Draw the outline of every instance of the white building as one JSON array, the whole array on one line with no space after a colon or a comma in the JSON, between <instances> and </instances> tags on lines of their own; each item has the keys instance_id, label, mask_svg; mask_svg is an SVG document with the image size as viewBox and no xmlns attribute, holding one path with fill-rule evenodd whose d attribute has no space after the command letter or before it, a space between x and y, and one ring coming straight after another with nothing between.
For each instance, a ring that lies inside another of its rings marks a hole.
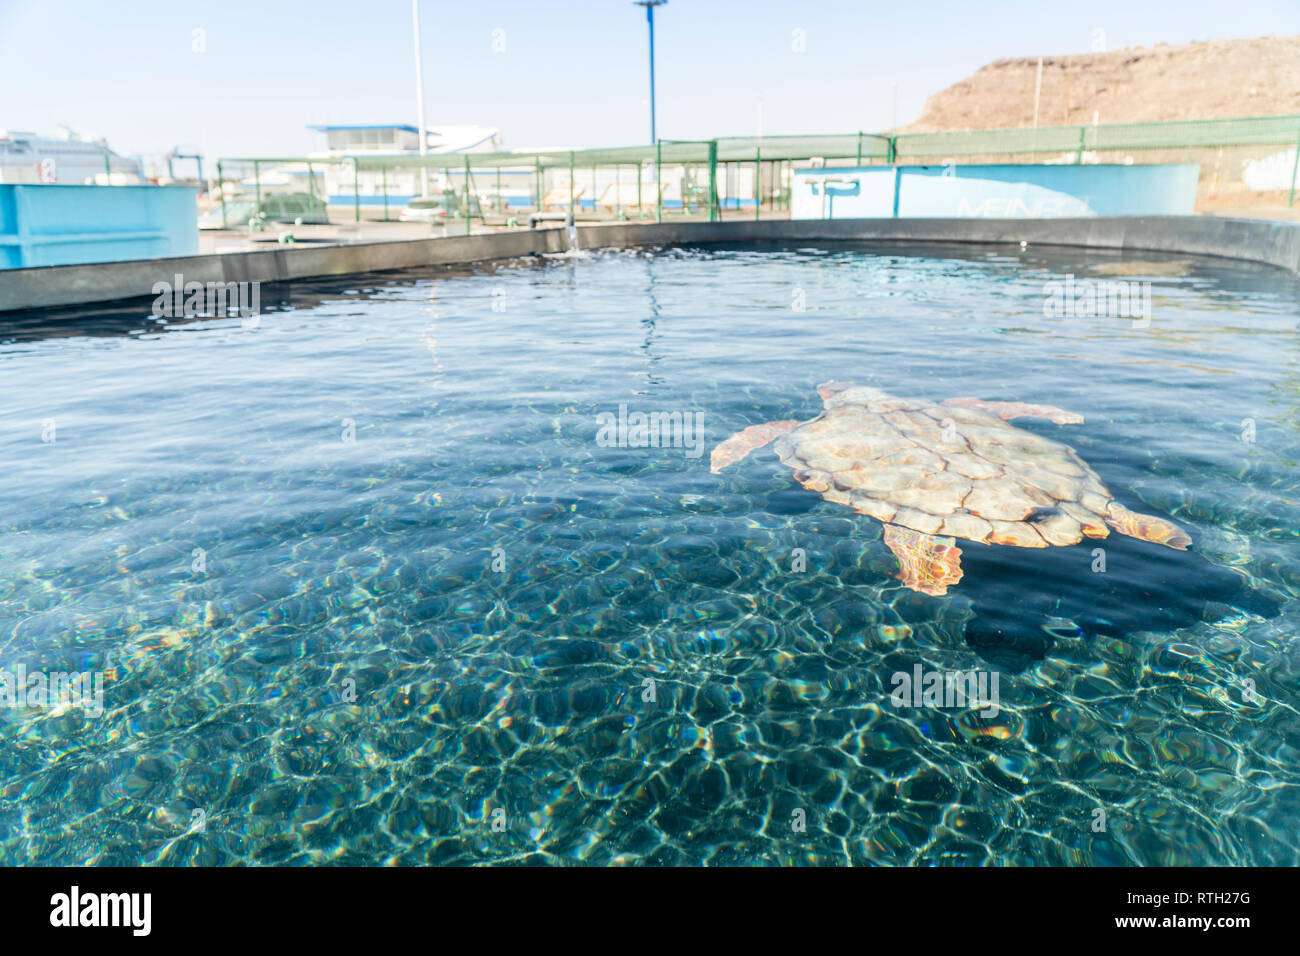
<instances>
[{"instance_id":1,"label":"white building","mask_svg":"<svg viewBox=\"0 0 1300 956\"><path fill-rule=\"evenodd\" d=\"M114 185L141 182L140 162L115 154L103 139L84 140L71 129L62 126L60 134L53 136L40 136L32 132L0 130L0 183L51 183L81 185L98 180L110 179Z\"/></svg>"},{"instance_id":2,"label":"white building","mask_svg":"<svg viewBox=\"0 0 1300 956\"><path fill-rule=\"evenodd\" d=\"M329 160L322 163L323 191L330 205L374 207L379 206L400 207L421 194L420 167L402 164L404 159L420 157L418 127L402 124L389 125L325 125L308 127L325 134L327 149L309 154L310 159ZM496 152L501 150L501 135L496 128L473 126L439 126L427 130L427 155ZM448 175L438 169L430 169L427 176L430 192L439 193L451 185L459 189L465 175L459 169ZM485 196L495 191L498 170L470 170L475 193ZM392 163L384 170L361 168L354 173L351 164L339 161L353 157L391 159ZM503 179L502 192L517 193L521 174L526 194L528 171L501 170ZM505 189L507 176L512 189Z\"/></svg>"}]
</instances>

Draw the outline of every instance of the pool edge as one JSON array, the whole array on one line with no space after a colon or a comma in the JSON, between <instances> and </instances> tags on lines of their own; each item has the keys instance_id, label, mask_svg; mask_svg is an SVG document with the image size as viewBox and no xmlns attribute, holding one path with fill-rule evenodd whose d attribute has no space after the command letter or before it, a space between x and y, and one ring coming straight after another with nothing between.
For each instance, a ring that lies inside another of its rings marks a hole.
<instances>
[{"instance_id":1,"label":"pool edge","mask_svg":"<svg viewBox=\"0 0 1300 956\"><path fill-rule=\"evenodd\" d=\"M760 220L719 222L621 223L580 226L577 233L582 248L613 248L778 240L870 240L925 243L1021 244L1193 254L1263 263L1300 275L1300 223L1197 216L1138 216L1059 219L906 219ZM274 282L506 259L565 251L568 237L562 228L442 238L392 240L88 264L0 270L0 313L150 297L155 284L182 274L185 282Z\"/></svg>"}]
</instances>

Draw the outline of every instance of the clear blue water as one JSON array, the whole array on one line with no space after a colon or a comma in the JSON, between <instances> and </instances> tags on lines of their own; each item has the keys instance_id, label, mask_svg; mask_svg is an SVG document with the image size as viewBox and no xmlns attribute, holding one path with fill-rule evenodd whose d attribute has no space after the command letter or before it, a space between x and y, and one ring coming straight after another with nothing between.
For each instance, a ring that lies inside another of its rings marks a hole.
<instances>
[{"instance_id":1,"label":"clear blue water","mask_svg":"<svg viewBox=\"0 0 1300 956\"><path fill-rule=\"evenodd\" d=\"M835 248L593 253L468 272L399 273L265 290L258 328L230 319L152 320L149 303L0 318L0 667L107 672L101 717L75 709L0 708L0 864L401 864L493 862L699 864L1300 864L1300 563L1298 282L1275 269L1166 256L983 248ZM831 378L935 400L957 395L1052 404L1086 416L1080 427L1021 420L1018 426L1071 443L1126 505L1175 519L1197 543L1185 554L1111 535L1106 575L1091 572L1092 543L1048 551L970 546L965 581L938 599L902 589L877 523L804 492L770 452L711 476L707 448L748 424L817 414L816 385ZM1066 274L1152 281L1153 320L1044 318L1043 284ZM891 674L923 669L998 671L1001 712L891 704ZM703 413L706 449L610 447L597 441L599 414L628 410Z\"/></svg>"}]
</instances>

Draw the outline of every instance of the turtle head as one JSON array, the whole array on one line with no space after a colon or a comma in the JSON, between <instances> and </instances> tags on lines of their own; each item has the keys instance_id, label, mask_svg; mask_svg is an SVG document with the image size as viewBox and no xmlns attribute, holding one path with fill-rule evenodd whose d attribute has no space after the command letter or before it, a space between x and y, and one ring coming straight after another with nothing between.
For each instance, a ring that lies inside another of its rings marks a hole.
<instances>
[{"instance_id":1,"label":"turtle head","mask_svg":"<svg viewBox=\"0 0 1300 956\"><path fill-rule=\"evenodd\" d=\"M853 403L862 403L875 399L886 397L886 393L876 388L837 381L828 381L818 386L818 391L827 409L837 405Z\"/></svg>"}]
</instances>

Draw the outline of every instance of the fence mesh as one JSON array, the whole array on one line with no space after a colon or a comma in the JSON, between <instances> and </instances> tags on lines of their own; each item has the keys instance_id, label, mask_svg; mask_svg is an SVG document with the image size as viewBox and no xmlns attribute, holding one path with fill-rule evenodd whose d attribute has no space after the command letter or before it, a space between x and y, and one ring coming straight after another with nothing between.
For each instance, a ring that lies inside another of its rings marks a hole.
<instances>
[{"instance_id":1,"label":"fence mesh","mask_svg":"<svg viewBox=\"0 0 1300 956\"><path fill-rule=\"evenodd\" d=\"M528 226L531 213L571 213L581 218L653 219L781 215L789 208L792 169L818 165L1024 163L1199 163L1198 212L1283 208L1294 204L1300 115L1216 120L897 134L857 133L803 136L723 137L706 141L663 140L653 145L595 149L406 155L222 158L217 167L219 187L211 193L221 203L206 214L207 225L223 221L227 228L265 228L271 223L398 219L472 230L479 227Z\"/></svg>"}]
</instances>

